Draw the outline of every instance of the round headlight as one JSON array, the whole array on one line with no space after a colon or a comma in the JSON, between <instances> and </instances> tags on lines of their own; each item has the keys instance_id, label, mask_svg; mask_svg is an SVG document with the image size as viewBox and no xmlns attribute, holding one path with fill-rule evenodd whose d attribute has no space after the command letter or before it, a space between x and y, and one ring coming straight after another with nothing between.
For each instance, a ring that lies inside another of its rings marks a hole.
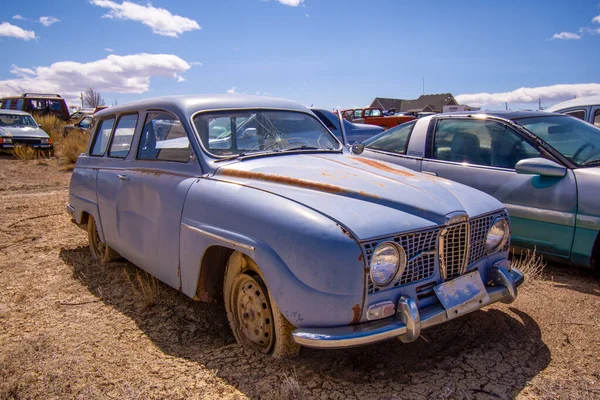
<instances>
[{"instance_id":1,"label":"round headlight","mask_svg":"<svg viewBox=\"0 0 600 400\"><path fill-rule=\"evenodd\" d=\"M487 235L485 249L487 253L492 253L497 251L504 247L509 238L509 226L507 220L503 218L496 220L490 229Z\"/></svg>"},{"instance_id":2,"label":"round headlight","mask_svg":"<svg viewBox=\"0 0 600 400\"><path fill-rule=\"evenodd\" d=\"M402 247L390 242L384 242L375 248L370 265L370 270L371 280L378 286L384 286L388 284L406 268L406 253Z\"/></svg>"}]
</instances>

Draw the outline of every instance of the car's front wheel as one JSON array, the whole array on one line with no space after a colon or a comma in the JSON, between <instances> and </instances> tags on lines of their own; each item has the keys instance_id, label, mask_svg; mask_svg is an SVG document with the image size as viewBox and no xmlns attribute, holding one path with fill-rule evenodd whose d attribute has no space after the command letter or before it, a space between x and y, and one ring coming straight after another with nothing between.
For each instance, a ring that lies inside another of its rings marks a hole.
<instances>
[{"instance_id":1,"label":"car's front wheel","mask_svg":"<svg viewBox=\"0 0 600 400\"><path fill-rule=\"evenodd\" d=\"M298 354L300 346L295 343L292 337L293 326L281 313L276 304L271 298L259 268L253 260L235 251L228 261L224 284L224 298L226 311L230 326L236 339L239 344L251 347L265 354L272 354L275 358L286 357L292 357Z\"/></svg>"},{"instance_id":2,"label":"car's front wheel","mask_svg":"<svg viewBox=\"0 0 600 400\"><path fill-rule=\"evenodd\" d=\"M92 257L102 263L107 263L116 259L119 257L119 254L115 251L112 248L102 241L98 233L98 229L94 219L92 216L89 216L88 221L88 230L87 228L88 235L89 247Z\"/></svg>"}]
</instances>

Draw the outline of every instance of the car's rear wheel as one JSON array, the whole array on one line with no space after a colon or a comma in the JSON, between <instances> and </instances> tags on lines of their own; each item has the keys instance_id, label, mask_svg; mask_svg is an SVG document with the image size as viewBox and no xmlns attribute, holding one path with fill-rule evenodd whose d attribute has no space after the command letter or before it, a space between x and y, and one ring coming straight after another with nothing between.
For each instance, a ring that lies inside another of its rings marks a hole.
<instances>
[{"instance_id":1,"label":"car's rear wheel","mask_svg":"<svg viewBox=\"0 0 600 400\"><path fill-rule=\"evenodd\" d=\"M294 326L282 315L273 299L271 298L259 268L253 260L238 252L234 252L228 261L224 283L224 301L230 326L236 339L239 344L253 348L261 353L270 354L277 358L294 356L298 354L300 346L295 343L292 336Z\"/></svg>"},{"instance_id":2,"label":"car's rear wheel","mask_svg":"<svg viewBox=\"0 0 600 400\"><path fill-rule=\"evenodd\" d=\"M101 239L99 235L97 225L93 217L89 215L88 222L88 230L87 228L88 235L89 247L92 257L102 263L107 263L116 259L119 257L118 253L105 243Z\"/></svg>"}]
</instances>

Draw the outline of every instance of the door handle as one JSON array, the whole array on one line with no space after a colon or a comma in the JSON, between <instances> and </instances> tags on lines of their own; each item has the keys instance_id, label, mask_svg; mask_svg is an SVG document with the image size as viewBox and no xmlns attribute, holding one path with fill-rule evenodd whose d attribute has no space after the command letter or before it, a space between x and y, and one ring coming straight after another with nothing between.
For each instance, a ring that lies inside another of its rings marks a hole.
<instances>
[{"instance_id":1,"label":"door handle","mask_svg":"<svg viewBox=\"0 0 600 400\"><path fill-rule=\"evenodd\" d=\"M125 175L122 175L120 174L116 176L118 177L118 179L125 181L130 179Z\"/></svg>"},{"instance_id":2,"label":"door handle","mask_svg":"<svg viewBox=\"0 0 600 400\"><path fill-rule=\"evenodd\" d=\"M425 174L433 176L437 176L439 175L435 172L431 171L420 171L424 174Z\"/></svg>"}]
</instances>

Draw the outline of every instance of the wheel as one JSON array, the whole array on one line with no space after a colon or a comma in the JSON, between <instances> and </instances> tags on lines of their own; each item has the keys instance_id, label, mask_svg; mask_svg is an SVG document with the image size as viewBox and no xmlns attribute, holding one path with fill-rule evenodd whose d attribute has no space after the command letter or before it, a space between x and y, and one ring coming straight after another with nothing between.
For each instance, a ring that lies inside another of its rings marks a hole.
<instances>
[{"instance_id":1,"label":"wheel","mask_svg":"<svg viewBox=\"0 0 600 400\"><path fill-rule=\"evenodd\" d=\"M88 224L88 235L89 247L92 257L102 263L107 263L116 259L119 257L118 253L105 243L101 241L98 231L97 226L93 217L89 215Z\"/></svg>"},{"instance_id":2,"label":"wheel","mask_svg":"<svg viewBox=\"0 0 600 400\"><path fill-rule=\"evenodd\" d=\"M242 345L250 347L264 354L270 354L277 358L297 356L301 347L295 343L292 336L292 332L295 328L281 313L273 299L271 298L261 273L255 262L241 253L234 252L228 262L225 274L224 285L224 301L229 323L237 342Z\"/></svg>"}]
</instances>

